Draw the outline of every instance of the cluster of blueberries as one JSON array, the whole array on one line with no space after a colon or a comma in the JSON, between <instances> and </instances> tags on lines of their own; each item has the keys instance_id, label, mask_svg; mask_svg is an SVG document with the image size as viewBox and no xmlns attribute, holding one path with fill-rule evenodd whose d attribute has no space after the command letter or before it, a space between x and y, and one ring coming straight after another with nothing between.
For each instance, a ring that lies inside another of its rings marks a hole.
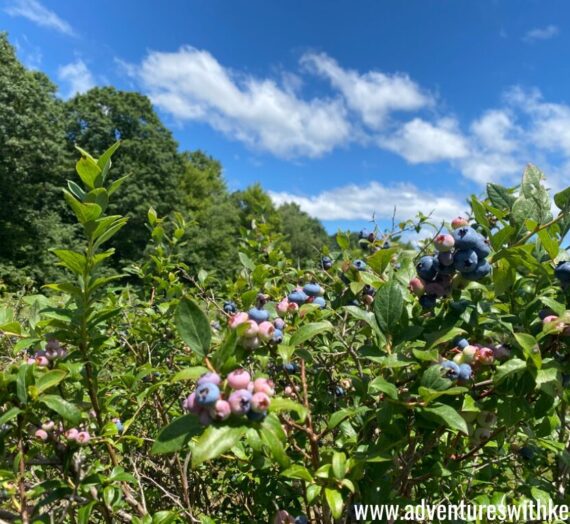
<instances>
[{"instance_id":1,"label":"cluster of blueberries","mask_svg":"<svg viewBox=\"0 0 570 524\"><path fill-rule=\"evenodd\" d=\"M37 350L32 357L27 358L26 364L34 364L40 367L49 367L50 363L58 359L64 358L67 354L66 350L60 345L59 341L52 339L47 342L44 350Z\"/></svg>"},{"instance_id":2,"label":"cluster of blueberries","mask_svg":"<svg viewBox=\"0 0 570 524\"><path fill-rule=\"evenodd\" d=\"M58 428L53 420L49 420L41 424L41 427L35 431L35 437L39 440L46 442L49 438L56 439L61 435L63 435L69 443L75 443L81 446L87 445L91 439L89 432L85 430L81 430L77 428L71 428L66 431L64 431L60 424Z\"/></svg>"},{"instance_id":3,"label":"cluster of blueberries","mask_svg":"<svg viewBox=\"0 0 570 524\"><path fill-rule=\"evenodd\" d=\"M470 344L466 338L457 339L455 350L456 354L452 360L444 359L440 364L445 371L446 376L452 380L456 380L463 383L469 381L473 376L473 366L487 366L493 364L495 359L502 360L509 358L511 352L503 345L489 347L476 344Z\"/></svg>"},{"instance_id":4,"label":"cluster of blueberries","mask_svg":"<svg viewBox=\"0 0 570 524\"><path fill-rule=\"evenodd\" d=\"M258 378L252 381L250 373L244 369L236 369L227 375L225 382L216 372L208 372L201 376L197 382L196 389L183 401L183 409L198 416L201 423L207 425L214 421L223 421L229 418L232 414L238 416L244 416L253 421L259 421L264 419L271 402L271 398L275 393L273 381L266 378Z\"/></svg>"},{"instance_id":5,"label":"cluster of blueberries","mask_svg":"<svg viewBox=\"0 0 570 524\"><path fill-rule=\"evenodd\" d=\"M496 415L494 413L487 411L481 411L478 415L474 423L477 427L472 433L472 443L475 445L479 445L487 441L491 438L493 425L495 426L497 419Z\"/></svg>"},{"instance_id":6,"label":"cluster of blueberries","mask_svg":"<svg viewBox=\"0 0 570 524\"><path fill-rule=\"evenodd\" d=\"M452 221L453 232L449 234L440 234L434 240L434 244L437 250L437 254L424 256L418 262L416 269L419 278L415 278L410 281L410 290L419 297L421 305L427 309L434 307L438 297L446 296L450 293L452 278L456 271L460 273L464 279L477 281L487 276L492 269L486 258L490 252L489 241L474 229L468 226L468 221L461 216Z\"/></svg>"},{"instance_id":7,"label":"cluster of blueberries","mask_svg":"<svg viewBox=\"0 0 570 524\"><path fill-rule=\"evenodd\" d=\"M298 287L286 297L278 303L277 308L276 307L278 314L283 316L288 312L295 311L304 304L311 303L319 306L321 309L326 307L326 301L323 296L324 294L324 290L318 283L313 282L304 285L303 287Z\"/></svg>"}]
</instances>

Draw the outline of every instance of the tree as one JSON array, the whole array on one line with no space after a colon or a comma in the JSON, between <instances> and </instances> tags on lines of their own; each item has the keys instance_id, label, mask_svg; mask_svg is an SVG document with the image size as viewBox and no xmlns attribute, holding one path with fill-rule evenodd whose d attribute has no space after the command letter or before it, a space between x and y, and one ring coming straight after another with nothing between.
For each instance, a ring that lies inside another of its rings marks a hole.
<instances>
[{"instance_id":1,"label":"tree","mask_svg":"<svg viewBox=\"0 0 570 524\"><path fill-rule=\"evenodd\" d=\"M184 198L181 188L186 173L187 163L170 131L163 125L147 97L139 93L119 91L110 87L92 89L85 94L77 95L66 103L66 125L68 149L72 150L75 145L82 147L97 157L117 140L122 142L119 152L114 159L113 171L118 178L128 176L109 212L123 211L128 217L129 221L123 232L114 241L113 245L117 251L120 266L140 260L148 240L148 231L145 225L145 218L149 208L153 207L159 215L164 215L175 209L180 209Z\"/></svg>"},{"instance_id":2,"label":"tree","mask_svg":"<svg viewBox=\"0 0 570 524\"><path fill-rule=\"evenodd\" d=\"M286 237L290 247L289 253L295 261L302 262L318 259L323 247L330 243L330 238L323 226L319 220L311 217L300 208L298 204L294 203L285 203L278 208L278 212L281 219L282 231Z\"/></svg>"},{"instance_id":3,"label":"tree","mask_svg":"<svg viewBox=\"0 0 570 524\"><path fill-rule=\"evenodd\" d=\"M68 241L72 234L71 226L63 226L61 217L64 213L61 198L61 187L64 181L65 166L64 129L62 124L63 106L55 97L56 88L43 73L27 71L18 60L13 47L9 44L6 34L0 34L0 192L2 199L0 210L0 280L14 286L21 285L27 281L41 281L53 275L55 271L52 257L48 250L53 245Z\"/></svg>"}]
</instances>

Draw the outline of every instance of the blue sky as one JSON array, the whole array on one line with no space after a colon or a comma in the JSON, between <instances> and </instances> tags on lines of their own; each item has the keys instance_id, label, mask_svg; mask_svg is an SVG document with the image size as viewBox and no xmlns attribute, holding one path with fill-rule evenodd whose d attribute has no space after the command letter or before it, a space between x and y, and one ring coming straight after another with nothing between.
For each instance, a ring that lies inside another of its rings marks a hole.
<instances>
[{"instance_id":1,"label":"blue sky","mask_svg":"<svg viewBox=\"0 0 570 524\"><path fill-rule=\"evenodd\" d=\"M0 0L0 21L25 64L46 72L59 86L62 98L100 84L147 93L183 149L203 149L221 161L231 190L259 181L278 202L294 200L333 231L338 227L360 228L374 215L382 225L391 217L396 204L398 218L408 218L418 211L434 212L434 218L448 219L466 210L465 196L482 192L487 181L514 184L529 160L543 168L554 190L568 185L570 162L570 3L563 1L469 1L465 0L351 1L183 0L159 2L140 0L74 2L67 0Z\"/></svg>"}]
</instances>

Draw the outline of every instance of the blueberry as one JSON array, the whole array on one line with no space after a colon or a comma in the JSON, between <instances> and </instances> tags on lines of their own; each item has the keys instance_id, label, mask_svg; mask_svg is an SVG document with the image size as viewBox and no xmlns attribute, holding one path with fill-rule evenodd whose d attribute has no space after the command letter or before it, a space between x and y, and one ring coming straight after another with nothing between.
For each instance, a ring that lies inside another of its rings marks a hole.
<instances>
[{"instance_id":1,"label":"blueberry","mask_svg":"<svg viewBox=\"0 0 570 524\"><path fill-rule=\"evenodd\" d=\"M306 284L303 288L303 291L306 295L311 296L317 296L321 294L322 290L322 289L318 284L314 283L308 283L310 284Z\"/></svg>"},{"instance_id":2,"label":"blueberry","mask_svg":"<svg viewBox=\"0 0 570 524\"><path fill-rule=\"evenodd\" d=\"M369 284L365 284L364 289L363 287L362 293L365 295L374 296L376 290L371 286Z\"/></svg>"},{"instance_id":3,"label":"blueberry","mask_svg":"<svg viewBox=\"0 0 570 524\"><path fill-rule=\"evenodd\" d=\"M438 260L440 267L440 272L441 270L441 266L453 266L453 254L450 252L440 252L438 255Z\"/></svg>"},{"instance_id":4,"label":"blueberry","mask_svg":"<svg viewBox=\"0 0 570 524\"><path fill-rule=\"evenodd\" d=\"M335 395L339 397L344 397L346 393L344 389L344 388L339 385L338 384L335 388Z\"/></svg>"},{"instance_id":5,"label":"blueberry","mask_svg":"<svg viewBox=\"0 0 570 524\"><path fill-rule=\"evenodd\" d=\"M441 363L441 367L445 369L446 371L446 376L451 379L455 380L459 377L460 369L458 365L455 362L447 360L445 360Z\"/></svg>"},{"instance_id":6,"label":"blueberry","mask_svg":"<svg viewBox=\"0 0 570 524\"><path fill-rule=\"evenodd\" d=\"M269 318L269 312L263 309L258 308L254 307L255 308L251 308L248 312L248 315L250 319L256 321L254 322L260 323L268 320Z\"/></svg>"},{"instance_id":7,"label":"blueberry","mask_svg":"<svg viewBox=\"0 0 570 524\"><path fill-rule=\"evenodd\" d=\"M370 234L368 230L366 229L362 229L359 233L359 240L366 239L368 239L368 237Z\"/></svg>"},{"instance_id":8,"label":"blueberry","mask_svg":"<svg viewBox=\"0 0 570 524\"><path fill-rule=\"evenodd\" d=\"M469 346L469 342L467 339L463 338L457 340L456 345L458 348L463 350L464 349Z\"/></svg>"},{"instance_id":9,"label":"blueberry","mask_svg":"<svg viewBox=\"0 0 570 524\"><path fill-rule=\"evenodd\" d=\"M488 240L481 236L478 241L475 247L473 248L477 255L479 260L481 260L487 257L490 253L490 245Z\"/></svg>"},{"instance_id":10,"label":"blueberry","mask_svg":"<svg viewBox=\"0 0 570 524\"><path fill-rule=\"evenodd\" d=\"M472 376L472 369L470 365L466 363L464 363L459 365L459 370L458 377L460 380L465 381L469 380Z\"/></svg>"},{"instance_id":11,"label":"blueberry","mask_svg":"<svg viewBox=\"0 0 570 524\"><path fill-rule=\"evenodd\" d=\"M468 273L473 271L476 269L478 262L478 258L476 252L472 249L463 249L455 252L454 259L455 268L462 273Z\"/></svg>"},{"instance_id":12,"label":"blueberry","mask_svg":"<svg viewBox=\"0 0 570 524\"><path fill-rule=\"evenodd\" d=\"M491 266L487 260L482 260L477 263L475 270L467 273L463 273L462 276L468 280L472 280L476 281L480 280L488 275L491 271Z\"/></svg>"},{"instance_id":13,"label":"blueberry","mask_svg":"<svg viewBox=\"0 0 570 524\"><path fill-rule=\"evenodd\" d=\"M388 249L392 246L391 245L390 241L386 240L386 242L385 240L382 246L382 249Z\"/></svg>"},{"instance_id":14,"label":"blueberry","mask_svg":"<svg viewBox=\"0 0 570 524\"><path fill-rule=\"evenodd\" d=\"M213 383L203 383L197 386L196 393L196 403L201 406L209 406L215 403L220 397L220 391L217 385Z\"/></svg>"},{"instance_id":15,"label":"blueberry","mask_svg":"<svg viewBox=\"0 0 570 524\"><path fill-rule=\"evenodd\" d=\"M294 291L288 295L288 300L299 305L303 304L307 301L308 297L306 293L304 291L300 290L295 290L297 291Z\"/></svg>"},{"instance_id":16,"label":"blueberry","mask_svg":"<svg viewBox=\"0 0 570 524\"><path fill-rule=\"evenodd\" d=\"M297 516L294 521L294 524L308 524L308 520L306 516L304 515L299 515L301 516Z\"/></svg>"},{"instance_id":17,"label":"blueberry","mask_svg":"<svg viewBox=\"0 0 570 524\"><path fill-rule=\"evenodd\" d=\"M282 342L283 340L283 332L279 329L275 329L273 333L272 340L274 342L278 344Z\"/></svg>"},{"instance_id":18,"label":"blueberry","mask_svg":"<svg viewBox=\"0 0 570 524\"><path fill-rule=\"evenodd\" d=\"M252 410L251 410L246 413L247 419L251 421L258 422L262 421L266 418L267 414L266 412L256 412Z\"/></svg>"},{"instance_id":19,"label":"blueberry","mask_svg":"<svg viewBox=\"0 0 570 524\"><path fill-rule=\"evenodd\" d=\"M237 415L241 415L245 414L249 412L251 407L251 401L253 396L251 392L245 389L241 389L235 391L230 394L228 401L230 405L231 412Z\"/></svg>"},{"instance_id":20,"label":"blueberry","mask_svg":"<svg viewBox=\"0 0 570 524\"><path fill-rule=\"evenodd\" d=\"M332 267L333 263L332 259L328 256L323 256L321 259L321 265L324 270L328 270Z\"/></svg>"},{"instance_id":21,"label":"blueberry","mask_svg":"<svg viewBox=\"0 0 570 524\"><path fill-rule=\"evenodd\" d=\"M425 309L431 309L435 307L437 301L437 297L433 295L429 295L425 294L420 297L419 300L420 305Z\"/></svg>"},{"instance_id":22,"label":"blueberry","mask_svg":"<svg viewBox=\"0 0 570 524\"><path fill-rule=\"evenodd\" d=\"M223 307L224 312L228 314L237 313L237 308L236 304L232 301L225 301Z\"/></svg>"},{"instance_id":23,"label":"blueberry","mask_svg":"<svg viewBox=\"0 0 570 524\"><path fill-rule=\"evenodd\" d=\"M420 277L421 278L426 281L433 281L437 275L439 268L439 263L436 257L430 256L423 256L419 261L416 267L417 272Z\"/></svg>"},{"instance_id":24,"label":"blueberry","mask_svg":"<svg viewBox=\"0 0 570 524\"><path fill-rule=\"evenodd\" d=\"M319 306L322 309L326 307L326 300L321 296L317 297L316 296L312 303Z\"/></svg>"},{"instance_id":25,"label":"blueberry","mask_svg":"<svg viewBox=\"0 0 570 524\"><path fill-rule=\"evenodd\" d=\"M292 362L283 365L283 369L288 373L290 374L294 374L298 371L298 367L296 363Z\"/></svg>"},{"instance_id":26,"label":"blueberry","mask_svg":"<svg viewBox=\"0 0 570 524\"><path fill-rule=\"evenodd\" d=\"M570 261L563 261L558 264L554 271L555 277L563 283L570 283Z\"/></svg>"},{"instance_id":27,"label":"blueberry","mask_svg":"<svg viewBox=\"0 0 570 524\"><path fill-rule=\"evenodd\" d=\"M480 241L482 237L477 231L470 227L461 227L453 231L452 235L454 239L456 249L474 249Z\"/></svg>"},{"instance_id":28,"label":"blueberry","mask_svg":"<svg viewBox=\"0 0 570 524\"><path fill-rule=\"evenodd\" d=\"M365 270L367 266L365 262L363 260L357 259L352 264L353 268L359 271L361 271Z\"/></svg>"},{"instance_id":29,"label":"blueberry","mask_svg":"<svg viewBox=\"0 0 570 524\"><path fill-rule=\"evenodd\" d=\"M533 459L535 454L535 450L531 447L529 446L525 446L520 449L520 454L523 459L527 460L531 460Z\"/></svg>"}]
</instances>

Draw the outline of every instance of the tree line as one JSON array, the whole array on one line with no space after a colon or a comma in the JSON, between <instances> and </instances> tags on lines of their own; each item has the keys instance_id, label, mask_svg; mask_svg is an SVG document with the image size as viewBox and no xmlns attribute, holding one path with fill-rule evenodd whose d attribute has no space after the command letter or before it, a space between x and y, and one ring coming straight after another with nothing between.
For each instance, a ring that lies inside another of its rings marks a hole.
<instances>
[{"instance_id":1,"label":"tree line","mask_svg":"<svg viewBox=\"0 0 570 524\"><path fill-rule=\"evenodd\" d=\"M148 97L140 93L121 91L111 87L97 87L66 100L57 97L57 88L44 73L27 69L19 60L6 34L0 34L0 196L0 289L39 285L54 278L59 270L49 249L55 245L73 244L77 231L62 198L61 188L75 167L77 145L97 156L119 139L123 143L114 161L113 170L118 178L127 176L109 211L125 211L130 221L113 243L116 253L114 271L139 262L148 245L150 234L146 223L148 208L153 208L160 217L177 211L187 223L187 239L182 257L190 268L206 268L223 278L231 275L236 267L237 251L242 229L251 227L253 221L269 223L274 232L282 235L284 252L300 265L318 256L318 250L331 242L321 223L304 212L293 202L276 207L259 182L241 191L232 192L227 188L221 163L201 150L181 151L171 132L161 121Z\"/></svg>"}]
</instances>

